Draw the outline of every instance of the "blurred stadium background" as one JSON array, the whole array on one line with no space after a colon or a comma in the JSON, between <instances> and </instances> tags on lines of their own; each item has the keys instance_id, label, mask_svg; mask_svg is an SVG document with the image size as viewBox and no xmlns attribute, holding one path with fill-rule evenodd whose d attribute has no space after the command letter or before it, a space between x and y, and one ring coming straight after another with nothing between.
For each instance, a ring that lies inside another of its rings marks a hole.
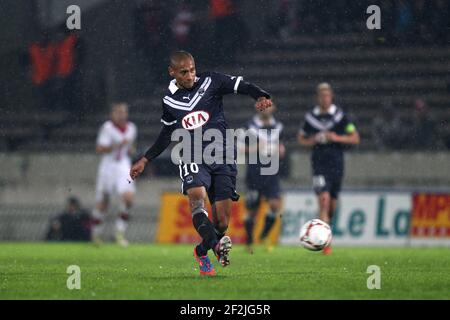
<instances>
[{"instance_id":1,"label":"blurred stadium background","mask_svg":"<svg viewBox=\"0 0 450 320\"><path fill-rule=\"evenodd\" d=\"M290 0L220 1L232 5L224 9L214 1L88 0L16 0L0 2L0 108L0 240L36 241L45 239L53 216L64 209L66 198L77 197L88 212L93 208L95 181L99 156L94 153L98 127L108 118L108 106L112 101L121 100L130 103L130 119L138 125L138 150L141 155L156 137L160 129L160 96L170 80L166 72L166 57L171 50L181 48L194 53L199 71L210 69L243 76L271 92L278 107L277 117L286 124L288 156L282 167L283 187L290 191L285 206L290 212L284 229L314 213L312 202L309 152L296 144L296 135L305 113L314 103L314 88L319 82L327 81L335 88L337 104L350 113L362 137L361 145L347 153L344 201L349 223L341 224L342 237L355 231L352 243L407 245L415 234L421 238L436 238L445 245L450 242L450 65L449 1L326 1ZM149 242L156 240L160 220L166 212L180 208L162 210L162 193L179 191L178 171L169 161L170 152L166 152L146 170L146 175L138 181L136 203L127 237L133 242ZM254 112L251 100L231 97L225 101L227 119L232 127L242 127ZM32 48L46 48L52 45L59 47L59 65L56 70L48 71L49 59L32 60ZM66 31L67 7L77 3L81 9L81 30L73 32ZM377 3L382 9L381 30L368 30L366 7ZM372 223L360 233L352 214L361 209ZM244 166L240 170L239 191L245 196ZM191 241L181 237L188 225L175 241ZM412 227L425 228L423 234Z\"/></svg>"}]
</instances>

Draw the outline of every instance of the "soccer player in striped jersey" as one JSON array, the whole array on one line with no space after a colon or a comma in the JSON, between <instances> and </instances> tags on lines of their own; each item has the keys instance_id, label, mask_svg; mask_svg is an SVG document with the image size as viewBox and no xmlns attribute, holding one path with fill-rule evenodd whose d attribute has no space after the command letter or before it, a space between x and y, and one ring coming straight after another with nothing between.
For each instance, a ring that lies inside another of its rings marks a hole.
<instances>
[{"instance_id":1,"label":"soccer player in striped jersey","mask_svg":"<svg viewBox=\"0 0 450 320\"><path fill-rule=\"evenodd\" d=\"M224 115L223 96L231 93L248 95L254 99L256 109L262 111L272 105L271 97L268 93L255 85L244 80L241 76L237 77L214 72L205 72L197 74L195 62L193 56L185 51L177 51L171 55L168 69L170 77L175 78L170 82L168 90L162 100L162 115L161 120L163 127L155 143L147 151L145 155L133 165L129 174L135 180L143 171L147 163L151 161L165 150L171 142L171 136L175 129L185 130L194 136L195 129L200 129L203 133L211 129L222 134L223 141L202 142L201 148L202 154L198 155L193 143L191 144L193 151L191 159L180 164L179 169L182 182L182 192L188 196L192 214L193 225L202 239L201 243L194 248L194 256L199 264L201 275L215 275L215 271L208 257L208 251L212 250L223 267L230 264L229 254L232 246L231 240L225 233L228 227L232 205L232 201L237 201L239 197L235 190L237 170L235 142L226 140L228 125ZM224 158L222 162L207 163L203 157L205 149L213 144L217 147L221 147ZM207 196L212 206L212 223L208 217L209 213L204 207ZM197 156L201 157L201 163L196 163Z\"/></svg>"},{"instance_id":2,"label":"soccer player in striped jersey","mask_svg":"<svg viewBox=\"0 0 450 320\"><path fill-rule=\"evenodd\" d=\"M263 230L259 237L262 241L266 242L268 251L272 251L273 247L268 238L269 233L281 212L282 206L282 201L279 174L269 175L261 175L261 167L266 166L259 160L255 163L250 163L247 165L246 178L247 189L246 198L246 203L247 215L245 221L245 226L247 237L247 249L249 253L253 253L253 231L257 212L263 198L269 203L269 210L266 214ZM243 141L240 148L249 153L270 152L278 152L280 159L284 157L285 151L285 147L282 142L283 130L283 124L274 118L275 104L273 106L255 115L247 124L246 128L249 134L256 136L258 144L252 145Z\"/></svg>"},{"instance_id":3,"label":"soccer player in striped jersey","mask_svg":"<svg viewBox=\"0 0 450 320\"><path fill-rule=\"evenodd\" d=\"M344 173L344 151L346 146L359 144L360 138L355 126L348 118L342 109L333 104L333 92L331 86L327 83L321 83L316 87L317 100L317 104L311 111L306 113L304 123L298 134L298 143L303 146L312 147L312 157L311 157L313 177L313 186L315 191L318 196L319 210L319 218L325 222L330 224L334 213L337 207L338 196L341 189L342 181ZM325 255L331 253L331 247L326 247L323 252Z\"/></svg>"}]
</instances>

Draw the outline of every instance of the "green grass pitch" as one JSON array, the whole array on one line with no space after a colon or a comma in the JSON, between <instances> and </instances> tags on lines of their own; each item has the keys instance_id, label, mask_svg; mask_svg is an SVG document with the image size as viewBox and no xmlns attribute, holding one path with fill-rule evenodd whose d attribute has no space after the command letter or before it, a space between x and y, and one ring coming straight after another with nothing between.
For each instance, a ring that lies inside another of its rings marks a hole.
<instances>
[{"instance_id":1,"label":"green grass pitch","mask_svg":"<svg viewBox=\"0 0 450 320\"><path fill-rule=\"evenodd\" d=\"M231 265L225 269L215 264L217 276L213 278L206 278L199 275L192 253L193 246L179 245L136 244L124 249L111 244L95 247L90 244L54 243L0 243L0 299L450 299L450 256L448 248L335 248L331 256L327 256L298 247L277 247L270 254L262 247L257 247L253 255L248 254L242 246L235 246L231 254ZM81 270L81 290L69 290L65 284L69 276L66 272L68 265L78 265ZM366 273L368 265L378 265L381 269L381 289L368 290L367 279L371 274Z\"/></svg>"}]
</instances>

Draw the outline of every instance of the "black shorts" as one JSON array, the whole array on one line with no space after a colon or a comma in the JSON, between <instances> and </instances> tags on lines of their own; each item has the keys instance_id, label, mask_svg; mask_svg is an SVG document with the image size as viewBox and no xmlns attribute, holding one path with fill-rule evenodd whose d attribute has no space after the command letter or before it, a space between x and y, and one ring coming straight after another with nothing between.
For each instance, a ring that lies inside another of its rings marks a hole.
<instances>
[{"instance_id":1,"label":"black shorts","mask_svg":"<svg viewBox=\"0 0 450 320\"><path fill-rule=\"evenodd\" d=\"M234 164L213 164L209 165L205 164L188 163L190 164L181 163L179 166L180 177L182 181L182 193L186 195L189 188L204 186L206 189L210 203L212 204L217 201L228 199L236 201L240 198L236 191L236 186L237 166Z\"/></svg>"},{"instance_id":2,"label":"black shorts","mask_svg":"<svg viewBox=\"0 0 450 320\"><path fill-rule=\"evenodd\" d=\"M313 176L313 187L316 194L319 194L325 192L329 192L332 198L337 199L340 192L342 183L343 175L339 174L332 173L326 172L315 172Z\"/></svg>"},{"instance_id":3,"label":"black shorts","mask_svg":"<svg viewBox=\"0 0 450 320\"><path fill-rule=\"evenodd\" d=\"M281 196L281 191L278 174L272 176L260 176L254 179L247 177L247 183L246 206L249 210L256 209L259 205L263 196L266 200L273 199L279 199Z\"/></svg>"}]
</instances>

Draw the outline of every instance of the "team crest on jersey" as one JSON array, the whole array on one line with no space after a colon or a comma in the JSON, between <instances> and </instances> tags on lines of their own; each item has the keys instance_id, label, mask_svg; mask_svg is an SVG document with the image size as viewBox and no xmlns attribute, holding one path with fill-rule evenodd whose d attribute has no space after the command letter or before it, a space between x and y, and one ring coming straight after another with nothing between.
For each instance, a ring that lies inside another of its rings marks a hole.
<instances>
[{"instance_id":1,"label":"team crest on jersey","mask_svg":"<svg viewBox=\"0 0 450 320\"><path fill-rule=\"evenodd\" d=\"M188 114L183 118L181 122L184 129L191 130L193 130L202 126L206 123L208 122L209 118L210 117L208 113L204 111L196 111Z\"/></svg>"}]
</instances>

